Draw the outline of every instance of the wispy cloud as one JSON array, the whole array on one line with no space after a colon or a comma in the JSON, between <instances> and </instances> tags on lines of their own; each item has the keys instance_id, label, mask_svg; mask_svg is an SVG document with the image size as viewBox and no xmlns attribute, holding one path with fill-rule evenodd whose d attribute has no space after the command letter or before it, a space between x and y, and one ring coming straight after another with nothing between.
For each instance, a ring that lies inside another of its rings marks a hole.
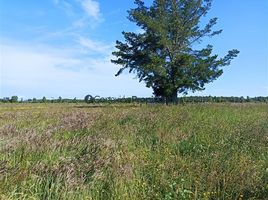
<instances>
[{"instance_id":1,"label":"wispy cloud","mask_svg":"<svg viewBox=\"0 0 268 200\"><path fill-rule=\"evenodd\" d=\"M103 56L99 58L87 56L78 48L60 49L50 46L36 46L33 44L30 46L20 43L9 42L4 44L0 44L1 54L1 73L0 96L6 96L17 95L27 97L33 97L32 94L36 97L40 97L44 96L51 97L57 97L60 95L64 97L82 97L87 94L106 96L115 96L124 95L131 96L138 92L140 93L143 91L145 95L150 93L151 91L142 86L139 87L138 81L133 79L132 76L124 75L118 78L114 76L114 75L119 68L110 62L111 57L103 52ZM92 40L93 46L99 42L93 42Z\"/></svg>"},{"instance_id":2,"label":"wispy cloud","mask_svg":"<svg viewBox=\"0 0 268 200\"><path fill-rule=\"evenodd\" d=\"M99 3L97 1L91 0L82 0L81 3L82 7L86 13L89 17L93 17L94 19L99 21L101 17L100 8Z\"/></svg>"},{"instance_id":3,"label":"wispy cloud","mask_svg":"<svg viewBox=\"0 0 268 200\"><path fill-rule=\"evenodd\" d=\"M72 22L72 27L75 28L81 28L86 27L87 23L87 18L85 17L81 17L83 18L80 18Z\"/></svg>"},{"instance_id":4,"label":"wispy cloud","mask_svg":"<svg viewBox=\"0 0 268 200\"><path fill-rule=\"evenodd\" d=\"M100 6L97 0L50 0L54 3L56 11L60 9L66 14L60 16L66 23L60 27L45 24L41 26L31 26L25 25L32 36L30 40L24 40L7 36L0 39L0 97L14 95L23 96L27 98L47 96L45 97L57 97L60 95L64 97L83 97L83 95L90 94L104 96L115 96L124 95L129 96L133 95L148 96L152 91L140 85L137 79L133 79L133 75L125 74L119 77L114 77L119 67L114 65L110 61L112 52L114 48L114 44L105 42L106 39L100 40L96 37L94 39L83 37L88 34L88 27L94 27L103 21Z\"/></svg>"},{"instance_id":5,"label":"wispy cloud","mask_svg":"<svg viewBox=\"0 0 268 200\"><path fill-rule=\"evenodd\" d=\"M94 0L78 0L80 4L80 6L84 12L85 13L82 17L77 20L73 22L73 26L76 27L81 28L89 26L92 28L94 28L100 23L104 20L103 16L102 16L99 2Z\"/></svg>"},{"instance_id":6,"label":"wispy cloud","mask_svg":"<svg viewBox=\"0 0 268 200\"><path fill-rule=\"evenodd\" d=\"M95 0L82 0L70 1L72 2L65 0L53 0L54 5L55 5L61 9L63 9L68 16L72 16L73 20L72 25L75 28L83 28L89 26L92 28L95 28L97 24L98 24L103 21L103 16L102 16L99 2Z\"/></svg>"},{"instance_id":7,"label":"wispy cloud","mask_svg":"<svg viewBox=\"0 0 268 200\"><path fill-rule=\"evenodd\" d=\"M74 16L75 14L73 10L72 4L65 0L53 0L54 5L55 5L62 9L62 11L63 9L65 13L70 16Z\"/></svg>"},{"instance_id":8,"label":"wispy cloud","mask_svg":"<svg viewBox=\"0 0 268 200\"><path fill-rule=\"evenodd\" d=\"M107 55L111 54L113 48L114 48L112 44L110 45L106 44L102 42L96 41L94 41L88 38L82 37L81 36L78 40L78 43L88 51L91 52L95 52L101 55Z\"/></svg>"}]
</instances>

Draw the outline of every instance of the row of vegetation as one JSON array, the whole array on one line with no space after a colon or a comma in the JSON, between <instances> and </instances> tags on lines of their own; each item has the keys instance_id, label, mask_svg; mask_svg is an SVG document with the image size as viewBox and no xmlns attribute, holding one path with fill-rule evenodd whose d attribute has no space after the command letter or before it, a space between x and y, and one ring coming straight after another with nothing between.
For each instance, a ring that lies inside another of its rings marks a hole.
<instances>
[{"instance_id":1,"label":"row of vegetation","mask_svg":"<svg viewBox=\"0 0 268 200\"><path fill-rule=\"evenodd\" d=\"M48 99L44 96L41 100L36 98L24 100L25 99L19 99L18 96L7 97L0 99L0 103L84 103L82 102L91 103L164 103L166 102L165 98L153 97L148 97L150 98L131 96L133 97L121 97L117 98L111 97L103 97L87 95L84 99L79 99L75 98L73 99L60 97L56 99ZM259 102L268 103L268 97L261 97L263 96L257 97L232 97L234 96L229 97L205 96L190 96L186 97L182 97L178 98L178 103L199 103L214 102L218 103L225 102L241 103L252 102Z\"/></svg>"}]
</instances>

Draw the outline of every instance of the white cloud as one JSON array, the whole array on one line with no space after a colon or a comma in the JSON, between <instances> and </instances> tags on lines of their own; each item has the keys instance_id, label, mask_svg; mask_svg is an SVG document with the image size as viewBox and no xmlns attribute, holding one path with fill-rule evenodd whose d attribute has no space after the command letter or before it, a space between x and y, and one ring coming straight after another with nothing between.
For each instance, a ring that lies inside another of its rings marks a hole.
<instances>
[{"instance_id":1,"label":"white cloud","mask_svg":"<svg viewBox=\"0 0 268 200\"><path fill-rule=\"evenodd\" d=\"M100 5L98 1L94 0L78 0L74 1L60 0L53 0L54 5L63 10L68 16L72 18L72 27L80 29L88 26L92 28L95 28L99 23L103 21L102 14L101 15ZM77 7L79 7L79 10L77 10Z\"/></svg>"},{"instance_id":2,"label":"white cloud","mask_svg":"<svg viewBox=\"0 0 268 200\"><path fill-rule=\"evenodd\" d=\"M96 20L100 20L101 16L99 3L97 1L91 0L82 0L81 3L81 5L84 10L89 17L93 17Z\"/></svg>"},{"instance_id":3,"label":"white cloud","mask_svg":"<svg viewBox=\"0 0 268 200\"><path fill-rule=\"evenodd\" d=\"M113 50L113 45L108 45L101 42L97 42L87 38L81 37L78 39L78 43L85 48L86 48L86 50L90 52L94 52L98 53L102 55L107 55L111 54L112 48Z\"/></svg>"},{"instance_id":4,"label":"white cloud","mask_svg":"<svg viewBox=\"0 0 268 200\"><path fill-rule=\"evenodd\" d=\"M77 28L82 28L86 26L88 24L86 23L87 19L85 18L81 18L77 20L72 23L72 27Z\"/></svg>"},{"instance_id":5,"label":"white cloud","mask_svg":"<svg viewBox=\"0 0 268 200\"><path fill-rule=\"evenodd\" d=\"M67 14L67 15L72 16L76 15L75 14L73 10L73 8L71 4L66 1L62 1L62 8Z\"/></svg>"},{"instance_id":6,"label":"white cloud","mask_svg":"<svg viewBox=\"0 0 268 200\"><path fill-rule=\"evenodd\" d=\"M72 4L65 0L53 0L54 5L55 5L61 9L64 10L65 13L70 16L74 16L75 14L73 10L73 8Z\"/></svg>"},{"instance_id":7,"label":"white cloud","mask_svg":"<svg viewBox=\"0 0 268 200\"><path fill-rule=\"evenodd\" d=\"M9 43L7 44L0 44L1 54L0 53L1 67L1 74L0 97L15 95L21 96L28 98L45 96L49 98L58 96L74 98L75 97L83 98L86 94L90 94L104 96L115 96L124 95L129 96L134 95L141 96L150 95L151 91L138 83L138 80L132 78L134 75L123 75L118 77L113 76L119 68L110 62L110 56L103 54L102 58L90 57L85 57L83 53L77 49L58 49L50 46L36 47L34 45L28 46L24 44L19 44Z\"/></svg>"}]
</instances>

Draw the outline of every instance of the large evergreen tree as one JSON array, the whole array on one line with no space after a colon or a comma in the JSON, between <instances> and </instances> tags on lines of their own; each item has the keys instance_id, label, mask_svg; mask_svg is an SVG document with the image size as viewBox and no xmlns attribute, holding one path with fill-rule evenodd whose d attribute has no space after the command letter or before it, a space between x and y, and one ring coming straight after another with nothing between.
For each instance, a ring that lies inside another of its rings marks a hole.
<instances>
[{"instance_id":1,"label":"large evergreen tree","mask_svg":"<svg viewBox=\"0 0 268 200\"><path fill-rule=\"evenodd\" d=\"M217 22L217 18L210 19L208 23L202 29L200 26L200 19L205 16L211 7L212 0L154 0L153 5L147 8L142 0L135 0L136 8L129 11L129 20L136 23L143 31L142 33L127 32L123 32L125 42L116 41L116 47L118 50L112 53L117 58L112 60L113 63L121 65L122 67L115 76L120 75L125 69L129 69L130 74L132 72L136 73L140 81L144 81L147 87L152 87L155 96L164 97L167 103L172 102L177 102L177 93L186 93L189 91L203 90L205 84L211 82L220 76L223 72L222 67L229 65L231 60L240 52L237 50L231 50L225 57L221 58L212 54L213 45L208 45L202 49L193 49L194 45L201 42L204 37L211 37L220 34L223 30L213 31L212 28Z\"/></svg>"}]
</instances>

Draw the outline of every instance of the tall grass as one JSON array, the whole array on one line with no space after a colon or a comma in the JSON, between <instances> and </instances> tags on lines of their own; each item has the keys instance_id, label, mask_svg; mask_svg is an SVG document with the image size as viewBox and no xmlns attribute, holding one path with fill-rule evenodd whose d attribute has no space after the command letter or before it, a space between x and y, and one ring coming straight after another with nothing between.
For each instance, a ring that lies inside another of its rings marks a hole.
<instances>
[{"instance_id":1,"label":"tall grass","mask_svg":"<svg viewBox=\"0 0 268 200\"><path fill-rule=\"evenodd\" d=\"M0 199L126 199L225 199L268 199L268 104L194 104L174 106L140 106L114 105L99 107L94 107L83 105L10 105L6 104L0 108Z\"/></svg>"}]
</instances>

